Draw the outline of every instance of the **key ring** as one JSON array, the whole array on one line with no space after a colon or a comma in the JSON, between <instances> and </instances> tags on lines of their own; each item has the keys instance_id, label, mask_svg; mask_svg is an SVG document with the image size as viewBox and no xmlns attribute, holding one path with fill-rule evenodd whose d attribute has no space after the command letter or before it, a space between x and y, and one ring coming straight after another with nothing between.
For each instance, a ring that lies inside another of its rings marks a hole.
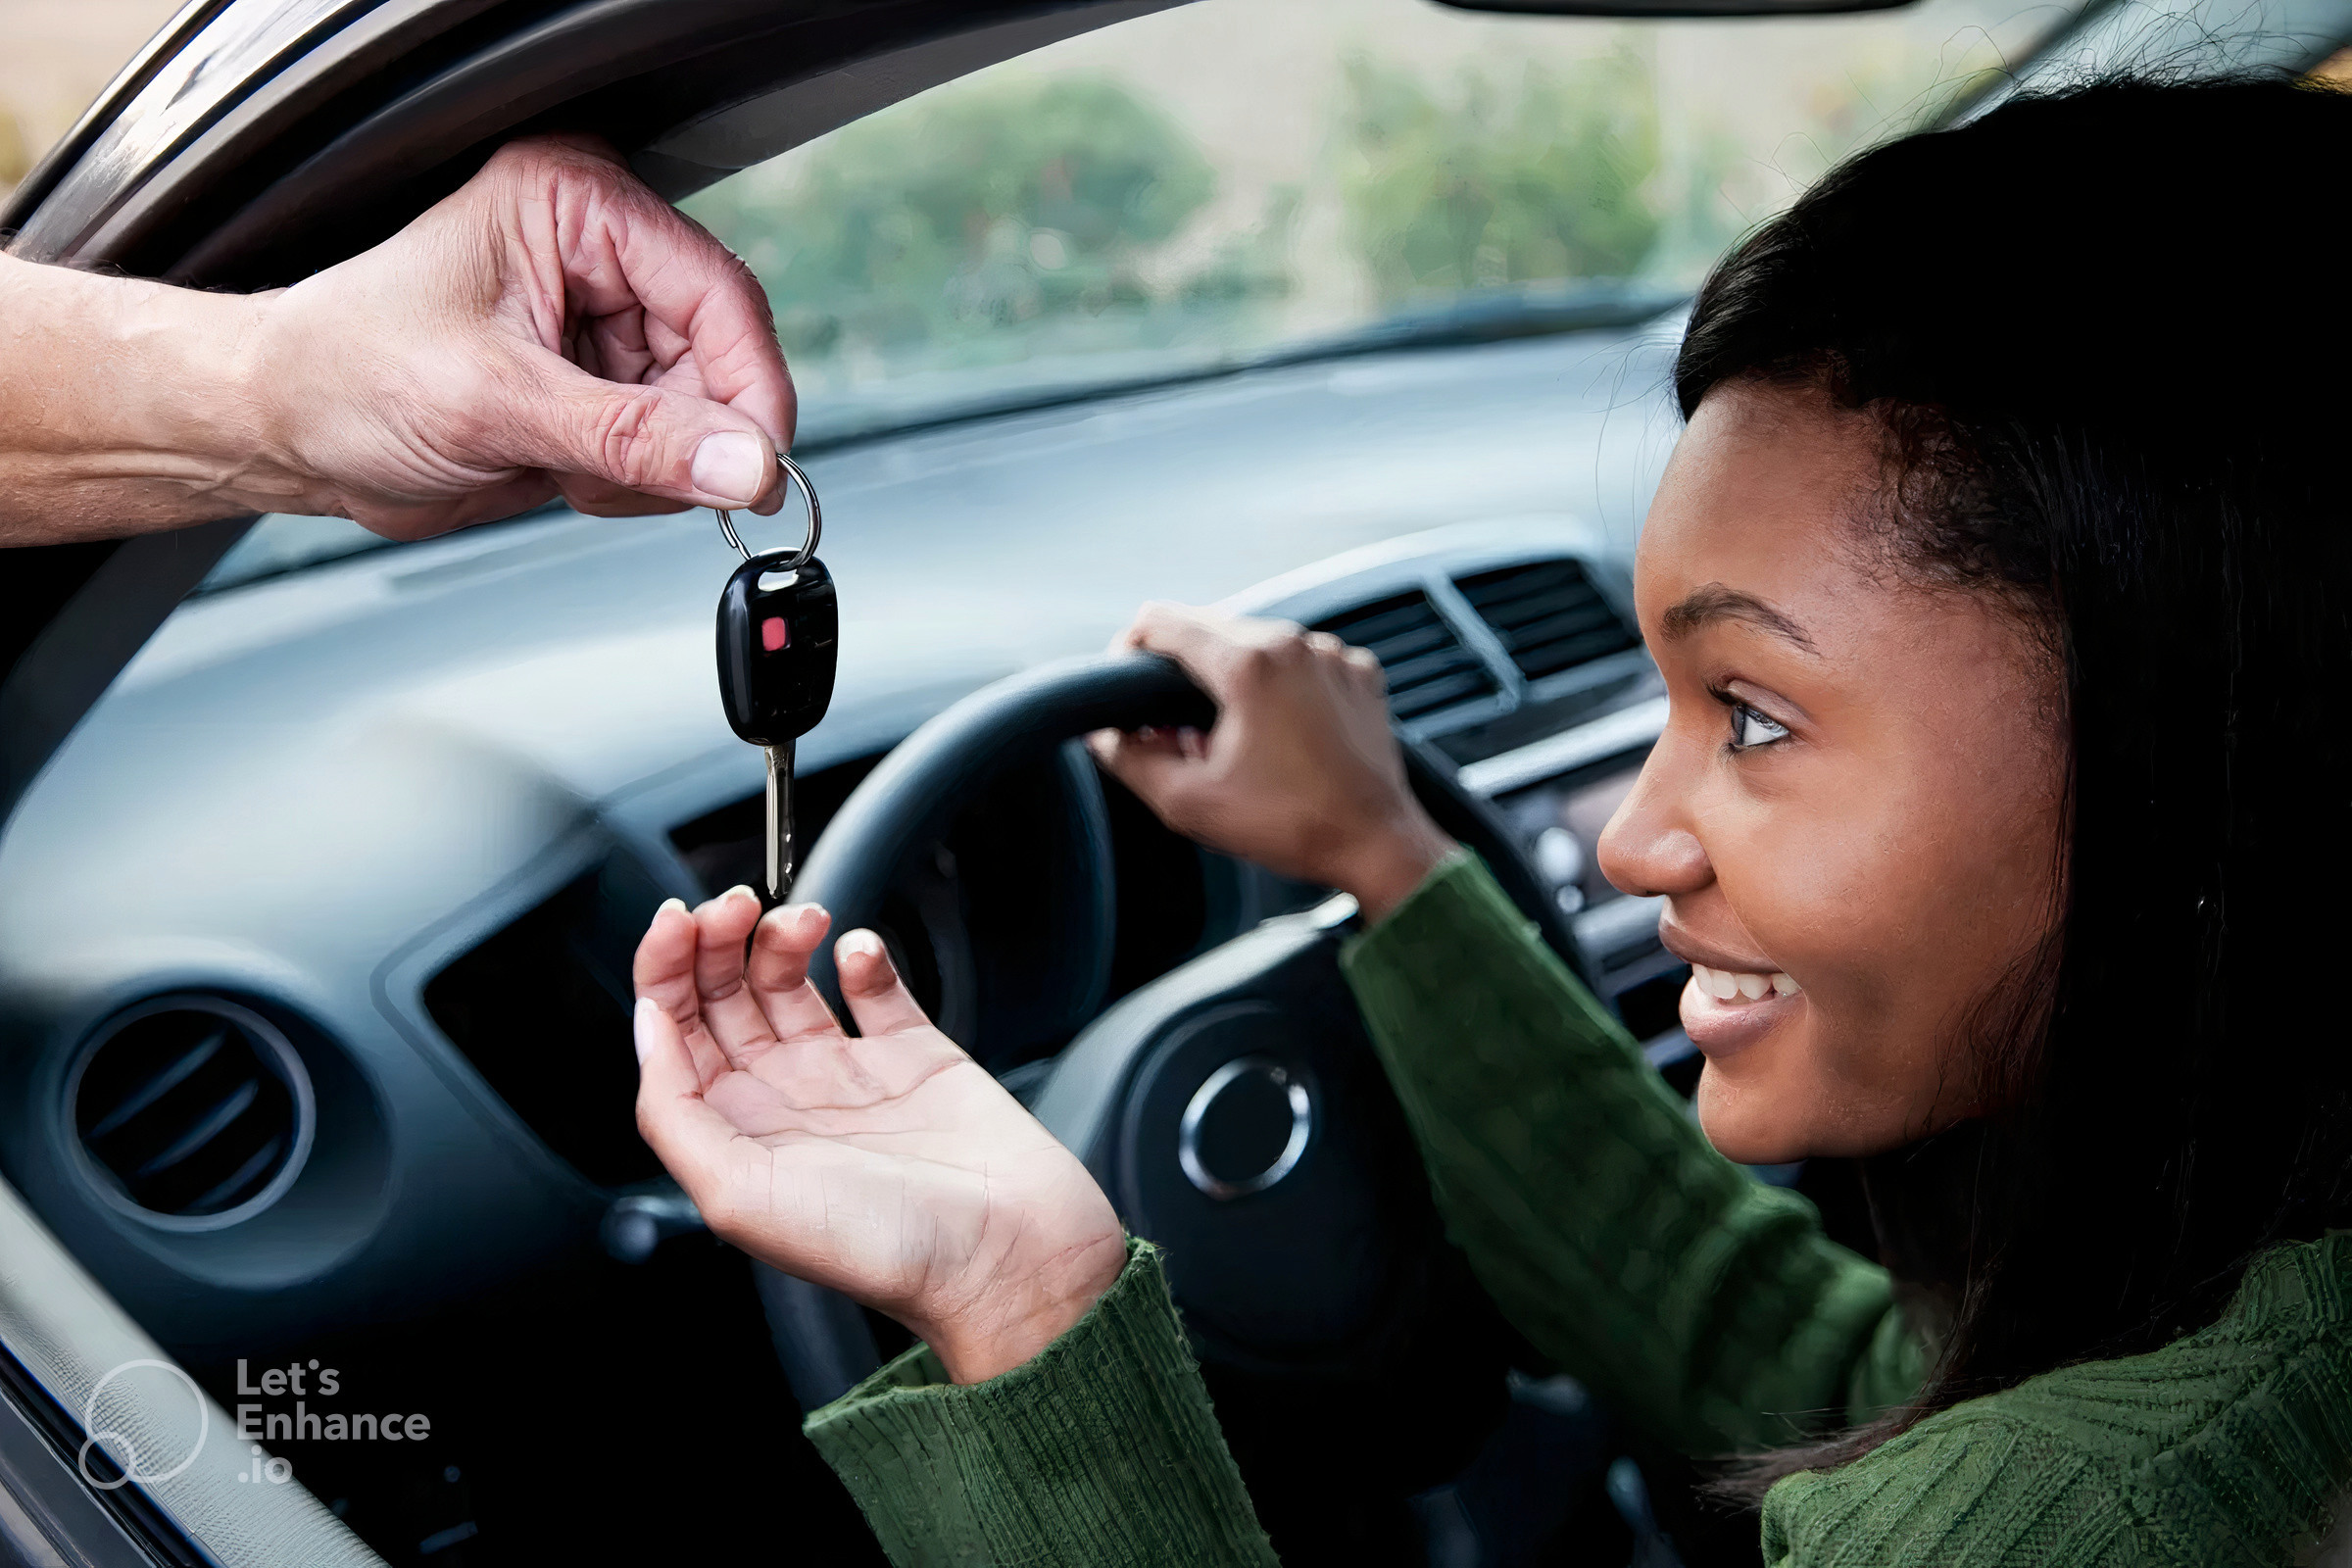
<instances>
[{"instance_id":1,"label":"key ring","mask_svg":"<svg viewBox=\"0 0 2352 1568\"><path fill-rule=\"evenodd\" d=\"M804 469L783 452L777 452L776 460L787 478L788 493L796 480L806 505L808 526L806 542L776 564L779 570L797 569L814 557L821 538L821 508L815 491ZM743 543L732 521L731 511L713 508L723 537L748 563L755 555Z\"/></svg>"}]
</instances>

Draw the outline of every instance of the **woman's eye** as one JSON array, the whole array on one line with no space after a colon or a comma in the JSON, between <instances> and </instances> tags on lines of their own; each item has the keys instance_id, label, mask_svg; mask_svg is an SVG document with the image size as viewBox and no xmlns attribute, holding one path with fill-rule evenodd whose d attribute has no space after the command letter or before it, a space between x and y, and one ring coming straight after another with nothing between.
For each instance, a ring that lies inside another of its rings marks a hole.
<instances>
[{"instance_id":1,"label":"woman's eye","mask_svg":"<svg viewBox=\"0 0 2352 1568\"><path fill-rule=\"evenodd\" d=\"M1786 738L1788 732L1785 727L1751 707L1743 704L1734 704L1733 711L1734 748L1740 749L1764 745Z\"/></svg>"}]
</instances>

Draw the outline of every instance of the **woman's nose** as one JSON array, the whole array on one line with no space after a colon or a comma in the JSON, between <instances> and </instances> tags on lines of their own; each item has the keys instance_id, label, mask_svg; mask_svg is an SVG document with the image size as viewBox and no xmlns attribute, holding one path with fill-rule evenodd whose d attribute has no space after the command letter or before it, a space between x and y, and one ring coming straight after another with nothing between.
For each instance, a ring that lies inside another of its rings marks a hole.
<instances>
[{"instance_id":1,"label":"woman's nose","mask_svg":"<svg viewBox=\"0 0 2352 1568\"><path fill-rule=\"evenodd\" d=\"M1678 809L1678 789L1667 741L1662 739L1601 834L1598 846L1598 865L1606 879L1621 891L1634 896L1688 895L1706 887L1713 879L1712 865L1701 843L1687 825L1688 815Z\"/></svg>"}]
</instances>

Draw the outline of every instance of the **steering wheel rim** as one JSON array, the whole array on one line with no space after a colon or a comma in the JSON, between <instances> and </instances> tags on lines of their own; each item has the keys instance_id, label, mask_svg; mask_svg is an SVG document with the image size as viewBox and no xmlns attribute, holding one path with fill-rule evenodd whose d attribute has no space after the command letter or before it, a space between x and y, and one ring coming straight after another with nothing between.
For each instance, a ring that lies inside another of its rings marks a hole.
<instances>
[{"instance_id":1,"label":"steering wheel rim","mask_svg":"<svg viewBox=\"0 0 2352 1568\"><path fill-rule=\"evenodd\" d=\"M906 737L857 787L827 823L793 885L793 900L820 904L831 913L836 934L875 923L892 878L908 851L943 831L964 795L1003 767L1093 729L1149 725L1210 725L1215 708L1170 660L1140 655L1083 657L1042 664L982 688L952 705ZM829 944L813 956L809 975L838 1016L846 1017Z\"/></svg>"},{"instance_id":2,"label":"steering wheel rim","mask_svg":"<svg viewBox=\"0 0 2352 1568\"><path fill-rule=\"evenodd\" d=\"M1212 726L1216 708L1174 662L1152 653L1086 656L1044 663L970 693L910 733L857 787L827 824L794 882L793 899L824 905L838 933L870 924L878 917L889 882L906 853L944 829L962 796L995 771L1054 745L1104 727ZM1451 762L1427 744L1407 740L1404 749L1410 783L1441 828L1482 855L1503 887L1562 959L1581 972L1584 964L1565 920L1523 859L1491 808L1458 787ZM844 1013L830 947L812 956L810 978L839 1015Z\"/></svg>"},{"instance_id":3,"label":"steering wheel rim","mask_svg":"<svg viewBox=\"0 0 2352 1568\"><path fill-rule=\"evenodd\" d=\"M998 771L1095 729L1214 724L1215 706L1171 660L1139 653L1085 657L1040 665L971 693L919 727L867 775L829 821L796 882L792 897L826 906L838 933L873 923L906 855L944 831L964 797ZM880 1360L865 1317L845 1297L755 1264L779 1355L806 1410L830 1401L875 1369ZM1578 961L1568 928L1492 808L1459 788L1449 761L1429 747L1404 744L1410 782L1441 827L1479 853L1526 914L1572 966ZM812 957L810 977L841 1018L847 1019L829 945Z\"/></svg>"}]
</instances>

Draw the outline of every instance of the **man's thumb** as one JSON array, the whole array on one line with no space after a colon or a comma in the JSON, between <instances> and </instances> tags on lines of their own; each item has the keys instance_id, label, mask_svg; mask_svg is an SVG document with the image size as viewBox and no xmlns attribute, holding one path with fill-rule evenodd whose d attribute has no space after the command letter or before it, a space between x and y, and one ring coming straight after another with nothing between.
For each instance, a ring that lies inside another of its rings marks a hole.
<instances>
[{"instance_id":1,"label":"man's thumb","mask_svg":"<svg viewBox=\"0 0 2352 1568\"><path fill-rule=\"evenodd\" d=\"M761 435L740 430L721 430L703 435L695 445L688 475L695 494L691 498L708 504L730 501L740 506L760 499L777 471L772 449Z\"/></svg>"},{"instance_id":2,"label":"man's thumb","mask_svg":"<svg viewBox=\"0 0 2352 1568\"><path fill-rule=\"evenodd\" d=\"M608 482L623 489L694 505L733 509L749 508L773 488L779 476L772 441L751 418L728 406L677 390L609 382L568 366L552 377L551 395L538 401L545 421L528 466Z\"/></svg>"}]
</instances>

